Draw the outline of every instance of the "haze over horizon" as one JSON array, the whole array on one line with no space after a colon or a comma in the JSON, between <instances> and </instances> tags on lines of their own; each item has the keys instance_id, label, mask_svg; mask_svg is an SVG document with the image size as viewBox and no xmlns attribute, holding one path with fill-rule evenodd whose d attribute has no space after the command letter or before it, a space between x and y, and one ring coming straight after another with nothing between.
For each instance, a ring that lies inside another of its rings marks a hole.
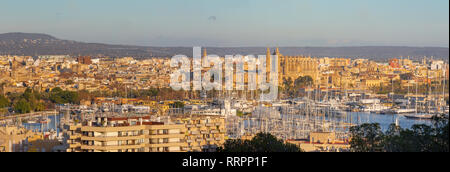
<instances>
[{"instance_id":1,"label":"haze over horizon","mask_svg":"<svg viewBox=\"0 0 450 172\"><path fill-rule=\"evenodd\" d=\"M162 1L150 1L136 0L128 2L109 0L100 0L93 2L85 0L76 1L70 0L46 0L38 1L19 0L3 2L0 8L0 22L0 33L19 32L48 34L60 39L71 40L83 42L164 47L189 47L196 46L219 47L328 47L366 46L449 47L449 0L398 0L394 1L384 0L375 1L365 0L344 0L340 1L328 0L286 0L282 3L272 0L249 0L209 1L205 0L191 1L176 0Z\"/></svg>"},{"instance_id":2,"label":"haze over horizon","mask_svg":"<svg viewBox=\"0 0 450 172\"><path fill-rule=\"evenodd\" d=\"M200 47L221 48L258 48L263 47L274 48L278 47L279 48L283 47L286 48L305 48L309 47L314 48L330 48L351 47L403 47L422 48L428 48L426 47L434 48L449 48L449 46L413 46L391 45L349 45L343 46L339 45L331 46L332 45L324 46L319 46L321 45L315 46L276 46L270 45L268 46L202 46ZM145 45L127 44L119 43L95 42L90 42L77 40L67 39L62 39L56 36L50 34L44 33L36 33L14 32L9 32L7 33L0 33L0 35L13 34L33 35L35 34L40 35L44 35L53 37L56 39L67 41L73 41L82 43L93 44L102 44L113 45L128 46L132 46L153 47L172 47L189 48L194 47L199 45L191 46L180 46L174 45L170 46L159 46Z\"/></svg>"}]
</instances>

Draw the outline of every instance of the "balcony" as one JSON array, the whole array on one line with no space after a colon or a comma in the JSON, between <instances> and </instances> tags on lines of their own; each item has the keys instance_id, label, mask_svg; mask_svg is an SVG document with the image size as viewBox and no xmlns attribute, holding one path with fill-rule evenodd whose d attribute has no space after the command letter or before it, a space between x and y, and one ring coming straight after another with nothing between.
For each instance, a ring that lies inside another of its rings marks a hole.
<instances>
[{"instance_id":1,"label":"balcony","mask_svg":"<svg viewBox=\"0 0 450 172\"><path fill-rule=\"evenodd\" d=\"M112 145L108 146L96 145L82 145L81 148L83 150L98 150L102 151L111 150L128 149L137 149L142 148L146 145L143 143L138 143L140 144L118 145Z\"/></svg>"},{"instance_id":2,"label":"balcony","mask_svg":"<svg viewBox=\"0 0 450 172\"><path fill-rule=\"evenodd\" d=\"M70 144L69 147L70 148L74 148L81 147L81 144L79 143L72 143L74 144Z\"/></svg>"},{"instance_id":3,"label":"balcony","mask_svg":"<svg viewBox=\"0 0 450 172\"><path fill-rule=\"evenodd\" d=\"M112 127L95 127L83 126L81 129L81 131L86 132L122 132L133 131L137 131L145 129L146 126L142 125L138 125L134 126L130 126Z\"/></svg>"},{"instance_id":4,"label":"balcony","mask_svg":"<svg viewBox=\"0 0 450 172\"><path fill-rule=\"evenodd\" d=\"M186 143L178 142L171 142L173 143L167 142L169 143L156 143L158 144L153 143L147 144L146 147L156 148L161 147L173 147L177 146L184 147L188 145Z\"/></svg>"},{"instance_id":5,"label":"balcony","mask_svg":"<svg viewBox=\"0 0 450 172\"><path fill-rule=\"evenodd\" d=\"M70 135L69 138L72 139L77 139L82 137L82 135L80 134L73 134L75 135Z\"/></svg>"},{"instance_id":6,"label":"balcony","mask_svg":"<svg viewBox=\"0 0 450 172\"><path fill-rule=\"evenodd\" d=\"M140 135L136 136L125 136L121 137L113 136L107 136L109 137L103 136L92 137L86 136L81 136L81 140L86 141L111 141L128 140L134 140L143 139L146 137L143 135Z\"/></svg>"},{"instance_id":7,"label":"balcony","mask_svg":"<svg viewBox=\"0 0 450 172\"><path fill-rule=\"evenodd\" d=\"M208 127L213 127L215 125L212 123L211 123L204 124Z\"/></svg>"},{"instance_id":8,"label":"balcony","mask_svg":"<svg viewBox=\"0 0 450 172\"><path fill-rule=\"evenodd\" d=\"M159 135L147 135L146 138L155 139L170 138L183 138L186 136L183 134L163 134Z\"/></svg>"},{"instance_id":9,"label":"balcony","mask_svg":"<svg viewBox=\"0 0 450 172\"><path fill-rule=\"evenodd\" d=\"M193 135L197 135L201 133L198 131L190 131L189 133Z\"/></svg>"},{"instance_id":10,"label":"balcony","mask_svg":"<svg viewBox=\"0 0 450 172\"><path fill-rule=\"evenodd\" d=\"M143 135L144 134L118 134L118 136L96 136L99 137L131 137Z\"/></svg>"},{"instance_id":11,"label":"balcony","mask_svg":"<svg viewBox=\"0 0 450 172\"><path fill-rule=\"evenodd\" d=\"M191 150L196 151L201 151L201 147L199 146L195 146L191 148L193 149Z\"/></svg>"}]
</instances>

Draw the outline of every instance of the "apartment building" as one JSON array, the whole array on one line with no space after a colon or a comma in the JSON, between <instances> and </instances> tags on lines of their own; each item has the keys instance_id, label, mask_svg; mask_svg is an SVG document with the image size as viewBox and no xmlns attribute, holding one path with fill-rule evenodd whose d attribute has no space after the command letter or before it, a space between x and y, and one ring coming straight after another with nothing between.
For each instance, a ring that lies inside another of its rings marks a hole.
<instances>
[{"instance_id":1,"label":"apartment building","mask_svg":"<svg viewBox=\"0 0 450 172\"><path fill-rule=\"evenodd\" d=\"M69 148L66 150L69 152L182 152L186 151L187 144L184 141L185 136L184 129L184 125L177 124L169 125L164 125L164 123L156 122L150 122L150 117L109 118L103 117L98 117L93 121L88 121L81 125L73 125L69 126L68 139Z\"/></svg>"},{"instance_id":2,"label":"apartment building","mask_svg":"<svg viewBox=\"0 0 450 172\"><path fill-rule=\"evenodd\" d=\"M344 152L349 150L350 149L350 145L348 141L349 140L340 140L336 138L336 133L332 132L312 132L311 131L309 140L288 140L285 142L289 143L294 144L298 146L303 150L307 152Z\"/></svg>"},{"instance_id":3,"label":"apartment building","mask_svg":"<svg viewBox=\"0 0 450 172\"><path fill-rule=\"evenodd\" d=\"M56 143L58 141L54 141L56 144L48 145L45 147L38 145L31 146L32 143L41 142L49 142L52 140L44 140L44 139L41 133L37 133L27 129L15 126L7 126L3 127L0 127L0 152L29 152L32 147L38 152L53 151L53 146L60 145Z\"/></svg>"},{"instance_id":4,"label":"apartment building","mask_svg":"<svg viewBox=\"0 0 450 172\"><path fill-rule=\"evenodd\" d=\"M186 136L185 140L187 144L187 151L194 152L215 152L218 147L223 145L225 141L225 135L226 131L225 126L225 118L216 116L192 116L188 117L180 117L176 119L177 123L184 123Z\"/></svg>"},{"instance_id":5,"label":"apartment building","mask_svg":"<svg viewBox=\"0 0 450 172\"><path fill-rule=\"evenodd\" d=\"M1 140L0 141L0 152L6 152L7 148L7 145L5 141Z\"/></svg>"}]
</instances>

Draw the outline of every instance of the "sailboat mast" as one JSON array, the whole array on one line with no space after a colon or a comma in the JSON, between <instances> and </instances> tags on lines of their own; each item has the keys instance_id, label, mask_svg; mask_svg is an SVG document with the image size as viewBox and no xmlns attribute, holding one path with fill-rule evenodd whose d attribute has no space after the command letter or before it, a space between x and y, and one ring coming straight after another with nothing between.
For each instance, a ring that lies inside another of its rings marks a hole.
<instances>
[{"instance_id":1,"label":"sailboat mast","mask_svg":"<svg viewBox=\"0 0 450 172\"><path fill-rule=\"evenodd\" d=\"M442 103L441 101L442 105L442 112L445 113L445 105L446 107L445 98L445 92L446 80L446 76L445 71L446 73L445 65L443 65L442 70L442 84L441 82L442 86Z\"/></svg>"},{"instance_id":2,"label":"sailboat mast","mask_svg":"<svg viewBox=\"0 0 450 172\"><path fill-rule=\"evenodd\" d=\"M415 112L417 116L417 112L418 108L417 110L418 98L418 85L417 81L415 81L416 87L415 102Z\"/></svg>"}]
</instances>

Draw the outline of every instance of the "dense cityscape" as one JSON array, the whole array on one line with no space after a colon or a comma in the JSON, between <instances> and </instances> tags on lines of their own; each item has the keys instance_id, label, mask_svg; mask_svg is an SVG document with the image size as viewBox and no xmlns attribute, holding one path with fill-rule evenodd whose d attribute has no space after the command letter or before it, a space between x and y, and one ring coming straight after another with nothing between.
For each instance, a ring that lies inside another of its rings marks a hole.
<instances>
[{"instance_id":1,"label":"dense cityscape","mask_svg":"<svg viewBox=\"0 0 450 172\"><path fill-rule=\"evenodd\" d=\"M1 1L0 19L0 153L9 152L156 152L142 159L145 165L187 169L254 168L276 168L287 165L295 168L316 167L299 158L309 159L335 169L346 167L327 163L363 165L350 158L325 156L318 158L297 155L309 152L449 152L449 5L448 0L379 0L375 1L333 0L225 0L116 1L58 0L35 1ZM26 157L28 162L41 159L50 164L73 164L67 158L39 158ZM110 156L113 169L126 158L135 161L127 164L140 165L136 158ZM90 164L99 164L96 157L84 156L82 160ZM375 167L375 161L361 157L351 156ZM382 166L388 167L385 162L400 162L383 158ZM287 158L284 154L295 152L294 158ZM415 167L415 162L407 160L410 166ZM429 158L414 158L420 161ZM58 159L66 162L52 162ZM343 162L327 159L339 159Z\"/></svg>"},{"instance_id":2,"label":"dense cityscape","mask_svg":"<svg viewBox=\"0 0 450 172\"><path fill-rule=\"evenodd\" d=\"M227 91L216 90L208 91L175 91L170 86L170 75L179 68L170 67L171 58L152 58L137 60L132 57L115 58L82 56L76 57L65 55L15 56L8 55L0 56L1 95L0 99L2 151L49 151L74 152L89 151L144 152L214 152L222 149L227 140L249 140L261 133L267 133L288 144L296 145L301 151L352 151L352 128L365 123L388 123L400 127L411 128L413 124L433 124L433 115L445 118L449 111L448 88L449 64L435 57L425 57L420 61L414 61L407 57L397 57L385 62L375 62L369 59L361 59L300 56L283 56L279 48L267 48L266 57L279 56L278 78L280 92L275 102L258 101L260 91L243 91L239 90ZM388 116L386 121L370 121L370 116ZM202 54L203 59L208 57L207 51L204 47ZM381 126L380 130L385 131L391 126ZM248 85L249 75L245 75L245 84ZM244 65L244 70L249 70L249 65ZM369 117L368 121L364 121L364 115Z\"/></svg>"}]
</instances>

